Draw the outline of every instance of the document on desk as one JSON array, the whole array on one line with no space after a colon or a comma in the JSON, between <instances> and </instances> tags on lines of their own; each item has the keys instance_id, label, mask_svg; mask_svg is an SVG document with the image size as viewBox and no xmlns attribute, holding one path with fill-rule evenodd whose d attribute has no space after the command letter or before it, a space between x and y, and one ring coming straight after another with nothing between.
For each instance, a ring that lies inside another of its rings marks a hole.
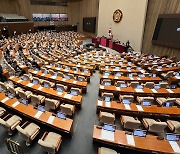
<instances>
[{"instance_id":1,"label":"document on desk","mask_svg":"<svg viewBox=\"0 0 180 154\"><path fill-rule=\"evenodd\" d=\"M137 77L137 80L141 80L141 78Z\"/></svg>"},{"instance_id":2,"label":"document on desk","mask_svg":"<svg viewBox=\"0 0 180 154\"><path fill-rule=\"evenodd\" d=\"M115 76L115 79L119 79L119 77Z\"/></svg>"},{"instance_id":3,"label":"document on desk","mask_svg":"<svg viewBox=\"0 0 180 154\"><path fill-rule=\"evenodd\" d=\"M179 153L180 153L180 148L177 142L175 141L169 141L170 144L174 152Z\"/></svg>"},{"instance_id":4,"label":"document on desk","mask_svg":"<svg viewBox=\"0 0 180 154\"><path fill-rule=\"evenodd\" d=\"M13 104L12 103L12 107L14 107L14 108L21 103L18 101L16 102Z\"/></svg>"},{"instance_id":5,"label":"document on desk","mask_svg":"<svg viewBox=\"0 0 180 154\"><path fill-rule=\"evenodd\" d=\"M74 71L75 75L77 72L78 71Z\"/></svg>"},{"instance_id":6,"label":"document on desk","mask_svg":"<svg viewBox=\"0 0 180 154\"><path fill-rule=\"evenodd\" d=\"M102 129L101 132L101 138L105 140L115 141L114 140L114 132L113 131L109 131Z\"/></svg>"},{"instance_id":7,"label":"document on desk","mask_svg":"<svg viewBox=\"0 0 180 154\"><path fill-rule=\"evenodd\" d=\"M135 146L134 136L132 135L126 134L127 141L127 145L128 144L132 146Z\"/></svg>"},{"instance_id":8,"label":"document on desk","mask_svg":"<svg viewBox=\"0 0 180 154\"><path fill-rule=\"evenodd\" d=\"M42 90L44 88L41 86L36 90Z\"/></svg>"},{"instance_id":9,"label":"document on desk","mask_svg":"<svg viewBox=\"0 0 180 154\"><path fill-rule=\"evenodd\" d=\"M103 78L108 78L108 76L103 76Z\"/></svg>"},{"instance_id":10,"label":"document on desk","mask_svg":"<svg viewBox=\"0 0 180 154\"><path fill-rule=\"evenodd\" d=\"M180 76L175 76L176 79L180 79Z\"/></svg>"},{"instance_id":11,"label":"document on desk","mask_svg":"<svg viewBox=\"0 0 180 154\"><path fill-rule=\"evenodd\" d=\"M139 112L140 111L144 111L141 105L136 105L136 106Z\"/></svg>"},{"instance_id":12,"label":"document on desk","mask_svg":"<svg viewBox=\"0 0 180 154\"><path fill-rule=\"evenodd\" d=\"M39 111L35 114L34 118L38 118L37 119L41 116L43 112L41 111Z\"/></svg>"},{"instance_id":13,"label":"document on desk","mask_svg":"<svg viewBox=\"0 0 180 154\"><path fill-rule=\"evenodd\" d=\"M71 99L72 97L72 95L70 94L66 94L65 93L64 98Z\"/></svg>"},{"instance_id":14,"label":"document on desk","mask_svg":"<svg viewBox=\"0 0 180 154\"><path fill-rule=\"evenodd\" d=\"M21 83L19 82L24 81L20 79L16 82Z\"/></svg>"},{"instance_id":15,"label":"document on desk","mask_svg":"<svg viewBox=\"0 0 180 154\"><path fill-rule=\"evenodd\" d=\"M49 78L56 79L56 76L52 76Z\"/></svg>"},{"instance_id":16,"label":"document on desk","mask_svg":"<svg viewBox=\"0 0 180 154\"><path fill-rule=\"evenodd\" d=\"M98 106L102 106L103 105L103 101L99 100L98 101Z\"/></svg>"},{"instance_id":17,"label":"document on desk","mask_svg":"<svg viewBox=\"0 0 180 154\"><path fill-rule=\"evenodd\" d=\"M9 97L7 97L2 100L0 101L3 103L5 103L8 99L9 101Z\"/></svg>"},{"instance_id":18,"label":"document on desk","mask_svg":"<svg viewBox=\"0 0 180 154\"><path fill-rule=\"evenodd\" d=\"M124 104L125 109L130 110L131 110L130 105L128 104Z\"/></svg>"},{"instance_id":19,"label":"document on desk","mask_svg":"<svg viewBox=\"0 0 180 154\"><path fill-rule=\"evenodd\" d=\"M62 95L64 93L60 92L57 92L58 95Z\"/></svg>"},{"instance_id":20,"label":"document on desk","mask_svg":"<svg viewBox=\"0 0 180 154\"><path fill-rule=\"evenodd\" d=\"M45 76L44 72L43 74L42 72L41 76Z\"/></svg>"},{"instance_id":21,"label":"document on desk","mask_svg":"<svg viewBox=\"0 0 180 154\"><path fill-rule=\"evenodd\" d=\"M144 70L140 70L141 74L142 73L146 72Z\"/></svg>"},{"instance_id":22,"label":"document on desk","mask_svg":"<svg viewBox=\"0 0 180 154\"><path fill-rule=\"evenodd\" d=\"M37 74L38 71L33 71L34 74Z\"/></svg>"},{"instance_id":23,"label":"document on desk","mask_svg":"<svg viewBox=\"0 0 180 154\"><path fill-rule=\"evenodd\" d=\"M12 79L16 76L12 76L8 79Z\"/></svg>"},{"instance_id":24,"label":"document on desk","mask_svg":"<svg viewBox=\"0 0 180 154\"><path fill-rule=\"evenodd\" d=\"M156 71L161 71L161 69L156 69Z\"/></svg>"},{"instance_id":25,"label":"document on desk","mask_svg":"<svg viewBox=\"0 0 180 154\"><path fill-rule=\"evenodd\" d=\"M52 124L54 120L55 116L50 116L48 119L47 123Z\"/></svg>"},{"instance_id":26,"label":"document on desk","mask_svg":"<svg viewBox=\"0 0 180 154\"><path fill-rule=\"evenodd\" d=\"M136 92L144 92L143 89L135 89Z\"/></svg>"},{"instance_id":27,"label":"document on desk","mask_svg":"<svg viewBox=\"0 0 180 154\"><path fill-rule=\"evenodd\" d=\"M100 89L104 89L104 86L100 85Z\"/></svg>"},{"instance_id":28,"label":"document on desk","mask_svg":"<svg viewBox=\"0 0 180 154\"><path fill-rule=\"evenodd\" d=\"M105 102L105 106L107 107L111 107L111 102Z\"/></svg>"},{"instance_id":29,"label":"document on desk","mask_svg":"<svg viewBox=\"0 0 180 154\"><path fill-rule=\"evenodd\" d=\"M61 80L65 82L67 80L64 78Z\"/></svg>"},{"instance_id":30,"label":"document on desk","mask_svg":"<svg viewBox=\"0 0 180 154\"><path fill-rule=\"evenodd\" d=\"M132 77L130 77L130 80L134 80L134 78Z\"/></svg>"},{"instance_id":31,"label":"document on desk","mask_svg":"<svg viewBox=\"0 0 180 154\"><path fill-rule=\"evenodd\" d=\"M81 73L81 75L84 75L86 73Z\"/></svg>"},{"instance_id":32,"label":"document on desk","mask_svg":"<svg viewBox=\"0 0 180 154\"><path fill-rule=\"evenodd\" d=\"M47 68L51 68L51 66L50 65L46 65Z\"/></svg>"},{"instance_id":33,"label":"document on desk","mask_svg":"<svg viewBox=\"0 0 180 154\"><path fill-rule=\"evenodd\" d=\"M119 91L121 90L120 87L116 87L116 90Z\"/></svg>"},{"instance_id":34,"label":"document on desk","mask_svg":"<svg viewBox=\"0 0 180 154\"><path fill-rule=\"evenodd\" d=\"M74 80L73 83L74 84L76 84L78 82Z\"/></svg>"},{"instance_id":35,"label":"document on desk","mask_svg":"<svg viewBox=\"0 0 180 154\"><path fill-rule=\"evenodd\" d=\"M61 68L56 68L56 70L61 70Z\"/></svg>"},{"instance_id":36,"label":"document on desk","mask_svg":"<svg viewBox=\"0 0 180 154\"><path fill-rule=\"evenodd\" d=\"M32 83L29 83L25 86L31 87L35 84Z\"/></svg>"},{"instance_id":37,"label":"document on desk","mask_svg":"<svg viewBox=\"0 0 180 154\"><path fill-rule=\"evenodd\" d=\"M158 92L154 89L152 89L150 90L154 93L156 93Z\"/></svg>"},{"instance_id":38,"label":"document on desk","mask_svg":"<svg viewBox=\"0 0 180 154\"><path fill-rule=\"evenodd\" d=\"M170 89L165 89L170 93L175 93Z\"/></svg>"}]
</instances>

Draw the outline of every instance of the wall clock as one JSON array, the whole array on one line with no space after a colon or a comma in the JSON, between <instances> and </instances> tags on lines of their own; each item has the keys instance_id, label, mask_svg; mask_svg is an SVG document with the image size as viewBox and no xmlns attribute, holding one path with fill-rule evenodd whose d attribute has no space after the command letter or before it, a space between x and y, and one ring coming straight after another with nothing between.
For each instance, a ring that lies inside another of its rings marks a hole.
<instances>
[{"instance_id":1,"label":"wall clock","mask_svg":"<svg viewBox=\"0 0 180 154\"><path fill-rule=\"evenodd\" d=\"M113 21L117 23L118 23L122 20L123 14L121 10L119 9L117 9L113 14Z\"/></svg>"}]
</instances>

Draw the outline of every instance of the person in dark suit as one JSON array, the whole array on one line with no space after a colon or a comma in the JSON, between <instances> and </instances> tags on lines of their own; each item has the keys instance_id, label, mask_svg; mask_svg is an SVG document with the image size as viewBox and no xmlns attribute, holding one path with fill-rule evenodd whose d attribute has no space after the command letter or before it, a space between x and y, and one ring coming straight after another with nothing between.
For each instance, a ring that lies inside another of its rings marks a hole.
<instances>
[{"instance_id":1,"label":"person in dark suit","mask_svg":"<svg viewBox=\"0 0 180 154\"><path fill-rule=\"evenodd\" d=\"M3 75L3 69L1 65L0 66L0 80L1 82L5 82L6 81L6 77L4 76Z\"/></svg>"}]
</instances>

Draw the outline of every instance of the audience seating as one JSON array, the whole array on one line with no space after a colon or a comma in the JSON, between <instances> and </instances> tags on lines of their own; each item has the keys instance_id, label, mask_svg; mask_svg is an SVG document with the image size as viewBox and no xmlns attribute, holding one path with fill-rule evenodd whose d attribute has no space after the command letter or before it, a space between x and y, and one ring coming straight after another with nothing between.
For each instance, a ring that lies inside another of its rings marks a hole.
<instances>
[{"instance_id":1,"label":"audience seating","mask_svg":"<svg viewBox=\"0 0 180 154\"><path fill-rule=\"evenodd\" d=\"M103 123L114 124L115 120L115 114L110 113L106 112L101 112L100 110L99 118L101 123Z\"/></svg>"},{"instance_id":2,"label":"audience seating","mask_svg":"<svg viewBox=\"0 0 180 154\"><path fill-rule=\"evenodd\" d=\"M18 92L18 94L21 99L28 100L32 94L32 92L30 91L23 91L23 89L19 89Z\"/></svg>"},{"instance_id":3,"label":"audience seating","mask_svg":"<svg viewBox=\"0 0 180 154\"><path fill-rule=\"evenodd\" d=\"M60 88L62 91L63 93L63 91L67 91L67 86L60 84L56 84L56 88L58 92Z\"/></svg>"},{"instance_id":4,"label":"audience seating","mask_svg":"<svg viewBox=\"0 0 180 154\"><path fill-rule=\"evenodd\" d=\"M4 108L0 107L0 117L4 114L6 110Z\"/></svg>"},{"instance_id":5,"label":"audience seating","mask_svg":"<svg viewBox=\"0 0 180 154\"><path fill-rule=\"evenodd\" d=\"M151 105L154 101L154 98L152 97L143 97L137 96L137 99L138 103L142 105L142 102L146 101L150 102Z\"/></svg>"},{"instance_id":6,"label":"audience seating","mask_svg":"<svg viewBox=\"0 0 180 154\"><path fill-rule=\"evenodd\" d=\"M122 103L123 100L129 100L127 101L133 102L134 100L134 96L130 95L119 95L119 99Z\"/></svg>"},{"instance_id":7,"label":"audience seating","mask_svg":"<svg viewBox=\"0 0 180 154\"><path fill-rule=\"evenodd\" d=\"M179 134L180 132L180 122L179 121L171 120L167 120L167 124L170 130L175 133Z\"/></svg>"},{"instance_id":8,"label":"audience seating","mask_svg":"<svg viewBox=\"0 0 180 154\"><path fill-rule=\"evenodd\" d=\"M114 150L107 148L103 147L99 147L101 148L98 148L98 154L121 154L119 153L118 153Z\"/></svg>"},{"instance_id":9,"label":"audience seating","mask_svg":"<svg viewBox=\"0 0 180 154\"><path fill-rule=\"evenodd\" d=\"M105 100L107 96L108 98L109 96L111 102L114 98L114 97L113 93L102 93L102 100L105 101L107 100Z\"/></svg>"},{"instance_id":10,"label":"audience seating","mask_svg":"<svg viewBox=\"0 0 180 154\"><path fill-rule=\"evenodd\" d=\"M162 106L167 102L168 102L173 106L176 100L176 98L167 98L167 99L162 97L158 97L156 100L160 106Z\"/></svg>"},{"instance_id":11,"label":"audience seating","mask_svg":"<svg viewBox=\"0 0 180 154\"><path fill-rule=\"evenodd\" d=\"M75 110L75 106L74 105L66 104L61 104L60 107L60 111L66 115L72 116L74 114Z\"/></svg>"},{"instance_id":12,"label":"audience seating","mask_svg":"<svg viewBox=\"0 0 180 154\"><path fill-rule=\"evenodd\" d=\"M59 107L60 103L59 101L47 98L45 98L45 109L46 111L55 110Z\"/></svg>"},{"instance_id":13,"label":"audience seating","mask_svg":"<svg viewBox=\"0 0 180 154\"><path fill-rule=\"evenodd\" d=\"M32 94L31 97L31 104L35 106L38 105L39 105L43 103L44 103L45 99L45 97L41 95L36 95Z\"/></svg>"}]
</instances>

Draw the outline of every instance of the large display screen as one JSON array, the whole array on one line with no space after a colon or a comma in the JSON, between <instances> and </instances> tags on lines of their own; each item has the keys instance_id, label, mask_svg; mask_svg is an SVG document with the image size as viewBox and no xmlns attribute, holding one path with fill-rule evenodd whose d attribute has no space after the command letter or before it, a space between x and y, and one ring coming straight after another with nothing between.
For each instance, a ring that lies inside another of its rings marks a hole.
<instances>
[{"instance_id":1,"label":"large display screen","mask_svg":"<svg viewBox=\"0 0 180 154\"><path fill-rule=\"evenodd\" d=\"M43 15L41 14L33 14L32 17L33 15L33 20L36 21L42 21L43 19Z\"/></svg>"},{"instance_id":2,"label":"large display screen","mask_svg":"<svg viewBox=\"0 0 180 154\"><path fill-rule=\"evenodd\" d=\"M33 19L33 21L68 21L68 14L64 13L58 14L59 13L55 14L42 14L34 13L33 15L32 13Z\"/></svg>"},{"instance_id":3,"label":"large display screen","mask_svg":"<svg viewBox=\"0 0 180 154\"><path fill-rule=\"evenodd\" d=\"M66 14L60 14L60 20L63 21L68 21L68 15Z\"/></svg>"},{"instance_id":4,"label":"large display screen","mask_svg":"<svg viewBox=\"0 0 180 154\"><path fill-rule=\"evenodd\" d=\"M160 15L158 18L155 29L154 34L152 39L152 43L169 47L171 47L175 48L180 49L180 14L171 14L167 15Z\"/></svg>"}]
</instances>

